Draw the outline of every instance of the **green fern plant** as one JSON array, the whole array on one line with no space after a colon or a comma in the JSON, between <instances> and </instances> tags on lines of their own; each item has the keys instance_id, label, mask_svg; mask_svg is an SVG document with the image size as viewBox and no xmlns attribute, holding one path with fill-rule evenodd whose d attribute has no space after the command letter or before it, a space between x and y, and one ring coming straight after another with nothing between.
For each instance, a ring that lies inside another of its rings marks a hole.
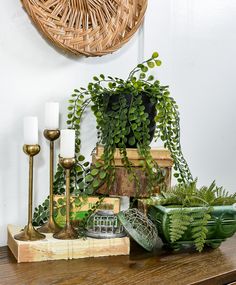
<instances>
[{"instance_id":1,"label":"green fern plant","mask_svg":"<svg viewBox=\"0 0 236 285\"><path fill-rule=\"evenodd\" d=\"M214 180L209 187L204 186L200 188L197 187L197 178L193 181L188 183L183 184L179 184L171 188L167 189L162 189L161 193L157 196L152 197L147 200L147 204L152 205L164 205L162 206L174 205L184 207L197 207L212 206L231 205L236 203L236 193L231 194L222 187L218 187Z\"/></svg>"},{"instance_id":2,"label":"green fern plant","mask_svg":"<svg viewBox=\"0 0 236 285\"><path fill-rule=\"evenodd\" d=\"M198 189L197 186L197 180L195 179L194 181L186 184L179 184L169 189L163 190L159 196L148 199L147 204L152 205L160 205L172 208L169 214L170 223L170 227L169 231L171 243L175 246L177 241L181 240L187 231L191 231L191 235L193 239L196 249L200 252L202 251L206 241L207 231L207 224L211 217L212 206L231 205L236 203L236 193L230 194L222 187L217 187L214 180L209 187L204 186Z\"/></svg>"}]
</instances>

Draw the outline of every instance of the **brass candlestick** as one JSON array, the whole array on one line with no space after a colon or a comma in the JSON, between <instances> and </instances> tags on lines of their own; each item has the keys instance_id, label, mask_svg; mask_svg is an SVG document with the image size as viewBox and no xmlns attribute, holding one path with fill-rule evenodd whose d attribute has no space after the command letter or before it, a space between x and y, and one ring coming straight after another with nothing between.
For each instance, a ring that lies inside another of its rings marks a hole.
<instances>
[{"instance_id":1,"label":"brass candlestick","mask_svg":"<svg viewBox=\"0 0 236 285\"><path fill-rule=\"evenodd\" d=\"M45 235L44 235L40 233L33 227L32 222L32 210L33 190L33 156L37 155L40 151L40 146L38 145L25 145L23 146L23 150L29 157L29 186L28 207L28 223L25 227L23 231L13 237L16 239L22 241L33 241L40 240L45 238Z\"/></svg>"},{"instance_id":2,"label":"brass candlestick","mask_svg":"<svg viewBox=\"0 0 236 285\"><path fill-rule=\"evenodd\" d=\"M78 233L77 232L71 224L70 221L70 171L73 166L74 166L75 162L75 158L65 158L59 157L59 162L62 167L66 170L66 224L63 229L59 232L54 234L53 237L59 239L75 239L78 237Z\"/></svg>"},{"instance_id":3,"label":"brass candlestick","mask_svg":"<svg viewBox=\"0 0 236 285\"><path fill-rule=\"evenodd\" d=\"M60 134L60 131L58 130L44 130L44 137L50 141L50 186L49 205L49 219L44 225L39 228L39 232L44 233L56 233L60 231L61 229L57 223L55 222L53 214L53 188L54 168L54 141L59 138Z\"/></svg>"}]
</instances>

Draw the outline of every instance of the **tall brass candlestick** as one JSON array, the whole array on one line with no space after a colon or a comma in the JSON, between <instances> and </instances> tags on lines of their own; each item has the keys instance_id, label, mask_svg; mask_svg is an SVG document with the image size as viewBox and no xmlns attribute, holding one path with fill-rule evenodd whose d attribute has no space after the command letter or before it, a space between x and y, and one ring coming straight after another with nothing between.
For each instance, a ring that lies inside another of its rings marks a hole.
<instances>
[{"instance_id":1,"label":"tall brass candlestick","mask_svg":"<svg viewBox=\"0 0 236 285\"><path fill-rule=\"evenodd\" d=\"M29 182L28 211L28 223L25 227L23 231L18 234L15 235L14 238L21 241L33 241L40 240L45 238L45 235L44 235L40 233L33 227L32 222L32 210L33 190L33 156L37 155L40 151L40 146L38 145L25 145L23 146L23 150L29 157Z\"/></svg>"},{"instance_id":2,"label":"tall brass candlestick","mask_svg":"<svg viewBox=\"0 0 236 285\"><path fill-rule=\"evenodd\" d=\"M47 222L42 226L38 230L42 233L56 233L60 231L62 229L57 224L54 219L53 212L53 188L54 168L54 141L59 138L60 134L60 131L58 130L44 130L44 137L50 141L50 186L49 205L49 218Z\"/></svg>"},{"instance_id":3,"label":"tall brass candlestick","mask_svg":"<svg viewBox=\"0 0 236 285\"><path fill-rule=\"evenodd\" d=\"M78 233L77 232L71 224L70 221L70 171L73 166L74 166L75 162L75 158L65 158L59 157L59 162L61 166L65 169L66 173L66 223L63 229L59 232L54 234L53 237L59 239L75 239L78 237Z\"/></svg>"}]
</instances>

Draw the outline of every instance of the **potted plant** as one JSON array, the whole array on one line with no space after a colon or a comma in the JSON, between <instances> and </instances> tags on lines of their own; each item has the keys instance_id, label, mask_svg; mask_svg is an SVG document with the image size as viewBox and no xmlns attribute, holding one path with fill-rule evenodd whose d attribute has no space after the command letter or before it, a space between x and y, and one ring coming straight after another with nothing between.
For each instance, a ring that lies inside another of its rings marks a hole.
<instances>
[{"instance_id":1,"label":"potted plant","mask_svg":"<svg viewBox=\"0 0 236 285\"><path fill-rule=\"evenodd\" d=\"M164 244L173 249L177 250L186 244L191 245L195 245L196 249L200 252L202 251L205 245L215 248L219 247L222 241L231 236L236 232L236 193L231 195L221 187L217 187L214 182L208 187L197 188L197 182L196 180L187 184L180 184L163 192L155 198L150 198L147 202L149 205L148 214L152 221L157 225L158 233Z\"/></svg>"},{"instance_id":2,"label":"potted plant","mask_svg":"<svg viewBox=\"0 0 236 285\"><path fill-rule=\"evenodd\" d=\"M142 158L142 169L148 181L147 191L151 195L156 186L163 182L163 172L152 157L150 150L150 143L152 139L163 141L164 146L170 150L174 163L175 176L179 183L186 183L192 180L192 176L186 161L183 156L180 141L180 130L178 106L174 99L171 97L167 86L161 85L159 81L149 74L150 69L161 66L161 62L158 58L158 53L154 52L150 58L139 64L130 72L126 80L101 74L93 77L93 81L88 84L87 88L83 88L75 89L69 100L67 127L76 130L76 159L77 163L71 175L71 189L75 195L92 195L102 184L106 184L108 194L115 180L114 152L118 148L122 158L122 162L129 175L130 179L134 179L137 183L137 193L139 192L140 184L139 177L133 169L132 164L127 155L127 148L132 147L136 147L139 154ZM91 167L80 151L81 146L80 131L82 120L86 110L90 107L96 117L98 134L98 143L104 145L103 162L97 162ZM65 183L64 171L59 165L55 176L54 189L55 194L60 194L64 193ZM36 223L41 222L41 212L38 207L35 212L35 219ZM43 208L44 218L47 205L44 203L41 207Z\"/></svg>"},{"instance_id":3,"label":"potted plant","mask_svg":"<svg viewBox=\"0 0 236 285\"><path fill-rule=\"evenodd\" d=\"M82 160L80 153L80 130L82 117L87 108L91 108L96 118L98 133L98 142L104 146L104 165L97 164L90 172L86 180L87 184L78 185L82 192L86 188L90 193L102 183L104 178L112 184L114 177L114 151L119 148L124 166L131 175L136 176L132 171L131 165L127 156L127 148L132 147L136 147L140 155L144 161L143 170L148 176L150 190L154 187L156 183L159 183L162 177L162 173L151 156L150 151L150 143L153 137L157 140L161 139L165 147L169 149L173 158L176 172L175 174L179 182L187 182L192 180L192 176L181 151L180 138L179 116L178 107L175 101L171 96L167 86L161 85L159 81L155 79L153 75L148 75L148 71L156 66L160 66L161 62L158 58L158 53L154 52L151 58L136 66L129 74L128 78L125 80L115 77L102 75L93 77L94 81L89 83L87 88L75 89L69 101L70 105L68 108L69 113L67 122L68 128L75 129L77 137L76 153L78 161Z\"/></svg>"}]
</instances>

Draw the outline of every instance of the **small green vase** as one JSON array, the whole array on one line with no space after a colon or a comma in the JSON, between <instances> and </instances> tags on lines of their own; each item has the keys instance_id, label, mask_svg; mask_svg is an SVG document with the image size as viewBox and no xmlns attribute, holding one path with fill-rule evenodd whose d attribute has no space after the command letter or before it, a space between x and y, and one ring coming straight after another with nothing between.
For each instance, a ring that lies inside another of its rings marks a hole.
<instances>
[{"instance_id":1,"label":"small green vase","mask_svg":"<svg viewBox=\"0 0 236 285\"><path fill-rule=\"evenodd\" d=\"M213 206L210 214L211 218L208 222L206 226L208 230L205 244L212 248L216 248L220 246L223 241L232 236L233 236L236 231L236 206ZM148 215L150 219L154 222L158 230L158 234L161 239L166 246L175 250L179 249L187 244L192 245L194 244L191 228L191 223L188 227L186 231L183 235L177 242L171 243L170 234L170 214L171 212L180 210L180 208L168 206L169 207L159 206L150 206L148 211ZM190 213L197 210L202 211L207 208L199 207L194 207L190 208L183 208Z\"/></svg>"}]
</instances>

